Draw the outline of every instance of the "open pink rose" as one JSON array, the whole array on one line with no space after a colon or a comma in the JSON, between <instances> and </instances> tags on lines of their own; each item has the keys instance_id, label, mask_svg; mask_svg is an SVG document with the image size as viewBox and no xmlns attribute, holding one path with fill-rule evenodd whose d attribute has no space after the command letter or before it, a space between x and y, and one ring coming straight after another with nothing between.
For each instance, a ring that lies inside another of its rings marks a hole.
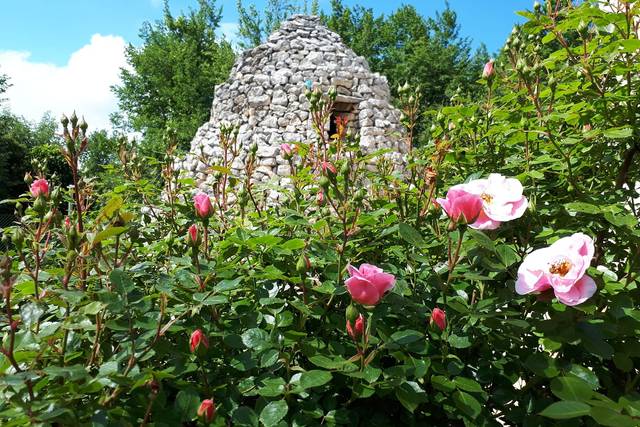
<instances>
[{"instance_id":1,"label":"open pink rose","mask_svg":"<svg viewBox=\"0 0 640 427\"><path fill-rule=\"evenodd\" d=\"M447 200L437 199L438 204L443 208L452 219L457 220L452 214L457 213L456 206L460 206L461 213L470 215L475 207L473 196L478 197L481 201L481 210L470 227L476 229L496 229L504 222L521 217L526 210L528 203L526 198L523 194L523 187L517 179L505 177L499 174L494 173L485 179L478 179L451 187L450 192L453 190L451 198L447 192ZM458 203L453 203L456 199L460 199Z\"/></svg>"},{"instance_id":2,"label":"open pink rose","mask_svg":"<svg viewBox=\"0 0 640 427\"><path fill-rule=\"evenodd\" d=\"M34 181L31 185L30 188L31 195L35 198L42 196L48 199L49 193L49 185L46 179L42 178Z\"/></svg>"},{"instance_id":3,"label":"open pink rose","mask_svg":"<svg viewBox=\"0 0 640 427\"><path fill-rule=\"evenodd\" d=\"M523 261L518 270L518 278L516 282L516 292L522 295L532 293L538 293L552 288L556 297L564 304L573 306L582 303L592 296L596 290L596 285L592 278L585 274L594 255L594 249L593 240L588 236L582 233L576 233L570 236L562 238L555 242L551 246L533 251Z\"/></svg>"},{"instance_id":4,"label":"open pink rose","mask_svg":"<svg viewBox=\"0 0 640 427\"><path fill-rule=\"evenodd\" d=\"M392 274L386 273L378 267L370 264L362 264L358 270L350 265L346 266L351 277L345 281L348 291L355 302L365 305L374 305L378 304L387 291L391 290L395 284L395 278Z\"/></svg>"},{"instance_id":5,"label":"open pink rose","mask_svg":"<svg viewBox=\"0 0 640 427\"><path fill-rule=\"evenodd\" d=\"M202 192L200 192L194 196L193 201L194 199L194 205L197 215L201 218L206 218L210 217L213 213L213 207L210 199L208 195Z\"/></svg>"},{"instance_id":6,"label":"open pink rose","mask_svg":"<svg viewBox=\"0 0 640 427\"><path fill-rule=\"evenodd\" d=\"M465 183L451 187L448 191L445 199L440 198L436 199L436 203L441 207L454 222L459 222L462 217L466 223L474 222L479 215L482 209L482 199L477 195L468 192L464 190Z\"/></svg>"}]
</instances>

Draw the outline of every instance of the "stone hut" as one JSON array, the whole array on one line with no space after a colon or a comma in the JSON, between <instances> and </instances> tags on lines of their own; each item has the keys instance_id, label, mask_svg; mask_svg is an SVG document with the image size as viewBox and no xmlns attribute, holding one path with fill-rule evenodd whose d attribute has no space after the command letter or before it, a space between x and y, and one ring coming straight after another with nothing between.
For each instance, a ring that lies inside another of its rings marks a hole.
<instances>
[{"instance_id":1,"label":"stone hut","mask_svg":"<svg viewBox=\"0 0 640 427\"><path fill-rule=\"evenodd\" d=\"M258 181L266 182L274 178L277 182L290 174L288 162L281 156L279 146L285 142L315 142L316 136L311 125L308 102L304 92L309 81L325 93L334 85L338 93L330 123L326 127L331 132L336 115L347 115L350 120L350 130L359 134L362 149L369 152L383 148L391 148L399 154L406 151L403 127L400 123L400 112L390 104L390 93L387 80L384 76L371 72L365 59L358 56L342 42L340 36L324 27L317 16L295 15L288 20L261 45L240 54L233 67L228 80L215 88L210 120L199 128L191 144L190 152L183 161L181 167L197 180L199 186L206 190L213 177L209 175L206 164L198 159L204 157L210 165L223 154L219 144L220 125L225 123L239 126L238 141L241 151L232 168L233 174L241 174L247 152L253 143L257 144L258 165L255 176Z\"/></svg>"}]
</instances>

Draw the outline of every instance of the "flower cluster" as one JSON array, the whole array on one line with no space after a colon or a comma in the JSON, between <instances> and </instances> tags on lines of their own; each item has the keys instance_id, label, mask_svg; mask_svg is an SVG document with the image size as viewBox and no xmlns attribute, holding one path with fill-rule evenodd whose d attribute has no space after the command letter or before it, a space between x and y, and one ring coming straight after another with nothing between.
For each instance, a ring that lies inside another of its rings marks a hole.
<instances>
[{"instance_id":1,"label":"flower cluster","mask_svg":"<svg viewBox=\"0 0 640 427\"><path fill-rule=\"evenodd\" d=\"M523 193L523 186L517 179L505 177L499 174L494 173L485 179L478 179L451 187L448 192L445 199L439 198L435 201L442 207L453 222L465 221L471 228L483 230L492 230L498 228L502 222L513 220L521 217L527 209L528 202Z\"/></svg>"}]
</instances>

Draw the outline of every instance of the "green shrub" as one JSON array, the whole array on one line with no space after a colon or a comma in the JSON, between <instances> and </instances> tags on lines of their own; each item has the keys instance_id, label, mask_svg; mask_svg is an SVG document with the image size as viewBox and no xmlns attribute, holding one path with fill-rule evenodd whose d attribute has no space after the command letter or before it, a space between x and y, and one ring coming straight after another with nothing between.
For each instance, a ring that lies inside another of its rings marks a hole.
<instances>
[{"instance_id":1,"label":"green shrub","mask_svg":"<svg viewBox=\"0 0 640 427\"><path fill-rule=\"evenodd\" d=\"M194 180L177 176L171 148L162 167L163 188L144 178L145 163L130 146L120 149L120 179L114 188L94 194L78 174L78 159L88 144L79 122L65 123L66 160L76 183L72 191L56 188L19 199L26 207L19 226L3 230L12 245L0 260L3 296L0 418L4 424L109 425L195 425L198 416L217 425L499 425L556 425L566 418L585 425L636 426L640 420L638 275L640 271L640 234L637 205L639 120L638 81L640 41L632 30L639 5L612 14L586 3L577 7L524 13L529 22L515 31L485 82L489 88L485 102L474 104L461 101L432 114L432 142L413 151L395 172L388 153L362 154L354 137L341 131L329 141L322 133L315 144L281 147L292 165L291 187L282 188L278 205L265 204L266 189L250 182L256 163L255 151L246 158L246 177L230 177L228 163L210 165L216 181L210 194L193 198ZM332 99L312 94L319 122L324 120ZM514 177L522 184L526 205L516 180L485 187L491 172ZM223 131L223 144L232 159L234 128ZM75 207L68 221L55 208L63 201ZM576 232L580 243L555 250ZM534 283L524 269L543 269ZM377 171L366 167L377 158ZM553 251L531 252L552 245Z\"/></svg>"}]
</instances>

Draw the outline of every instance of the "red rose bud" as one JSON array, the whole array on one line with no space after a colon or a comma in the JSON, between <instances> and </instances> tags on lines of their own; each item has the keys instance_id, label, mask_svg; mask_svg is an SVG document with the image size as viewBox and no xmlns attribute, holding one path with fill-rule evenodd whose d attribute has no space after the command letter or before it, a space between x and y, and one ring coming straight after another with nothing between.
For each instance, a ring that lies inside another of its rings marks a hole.
<instances>
[{"instance_id":1,"label":"red rose bud","mask_svg":"<svg viewBox=\"0 0 640 427\"><path fill-rule=\"evenodd\" d=\"M333 164L329 162L325 161L324 160L321 164L322 169L325 174L328 174L328 171L335 175L337 172L337 170Z\"/></svg>"},{"instance_id":2,"label":"red rose bud","mask_svg":"<svg viewBox=\"0 0 640 427\"><path fill-rule=\"evenodd\" d=\"M66 215L64 222L65 229L68 230L71 228L71 222L69 217L67 216Z\"/></svg>"},{"instance_id":3,"label":"red rose bud","mask_svg":"<svg viewBox=\"0 0 640 427\"><path fill-rule=\"evenodd\" d=\"M199 233L198 228L196 224L192 224L189 228L188 230L187 241L189 245L193 247L197 247L200 243L199 238Z\"/></svg>"},{"instance_id":4,"label":"red rose bud","mask_svg":"<svg viewBox=\"0 0 640 427\"><path fill-rule=\"evenodd\" d=\"M321 191L318 191L316 198L317 203L319 206L323 206L324 204L324 193L321 189Z\"/></svg>"},{"instance_id":5,"label":"red rose bud","mask_svg":"<svg viewBox=\"0 0 640 427\"><path fill-rule=\"evenodd\" d=\"M438 308L434 308L432 312L431 318L430 321L431 324L435 323L438 327L439 329L443 331L446 327L446 315L444 311Z\"/></svg>"},{"instance_id":6,"label":"red rose bud","mask_svg":"<svg viewBox=\"0 0 640 427\"><path fill-rule=\"evenodd\" d=\"M199 347L201 343L205 348L209 349L209 343L207 338L200 329L196 329L191 335L190 340L190 348L191 352L195 352Z\"/></svg>"},{"instance_id":7,"label":"red rose bud","mask_svg":"<svg viewBox=\"0 0 640 427\"><path fill-rule=\"evenodd\" d=\"M208 218L213 214L213 206L209 197L207 194L201 192L195 195L193 199L194 203L194 207L198 216L203 219Z\"/></svg>"},{"instance_id":8,"label":"red rose bud","mask_svg":"<svg viewBox=\"0 0 640 427\"><path fill-rule=\"evenodd\" d=\"M355 341L356 341L363 335L365 326L365 320L361 313L355 320L353 327L351 322L347 320L346 325L346 329L349 336Z\"/></svg>"},{"instance_id":9,"label":"red rose bud","mask_svg":"<svg viewBox=\"0 0 640 427\"><path fill-rule=\"evenodd\" d=\"M49 185L46 179L42 178L35 181L31 184L30 189L31 195L35 198L42 196L48 199L49 193Z\"/></svg>"},{"instance_id":10,"label":"red rose bud","mask_svg":"<svg viewBox=\"0 0 640 427\"><path fill-rule=\"evenodd\" d=\"M213 399L204 399L200 405L197 411L197 415L202 418L208 423L212 421L215 416L216 411L215 404Z\"/></svg>"}]
</instances>

